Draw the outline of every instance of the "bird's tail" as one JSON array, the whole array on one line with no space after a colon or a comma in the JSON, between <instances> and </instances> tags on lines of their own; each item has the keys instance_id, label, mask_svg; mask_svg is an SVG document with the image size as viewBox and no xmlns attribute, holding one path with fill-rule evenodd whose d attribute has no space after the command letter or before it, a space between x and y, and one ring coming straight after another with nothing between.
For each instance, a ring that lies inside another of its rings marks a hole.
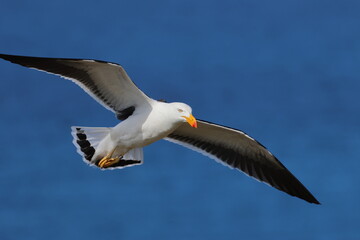
<instances>
[{"instance_id":1,"label":"bird's tail","mask_svg":"<svg viewBox=\"0 0 360 240\"><path fill-rule=\"evenodd\" d=\"M84 127L74 126L70 128L72 129L73 143L76 147L77 148L77 152L83 157L83 159L86 163L91 164L91 160L95 153L95 149L99 144L102 139L108 135L111 129L112 128L102 127Z\"/></svg>"},{"instance_id":2,"label":"bird's tail","mask_svg":"<svg viewBox=\"0 0 360 240\"><path fill-rule=\"evenodd\" d=\"M74 126L70 128L72 129L73 143L76 147L78 152L83 158L84 162L93 166L99 167L97 162L92 162L94 155L99 144L110 132L111 128L103 127L84 127ZM143 148L134 148L129 151L122 157L120 161L108 167L101 169L114 169L137 165L142 164L143 160Z\"/></svg>"}]
</instances>

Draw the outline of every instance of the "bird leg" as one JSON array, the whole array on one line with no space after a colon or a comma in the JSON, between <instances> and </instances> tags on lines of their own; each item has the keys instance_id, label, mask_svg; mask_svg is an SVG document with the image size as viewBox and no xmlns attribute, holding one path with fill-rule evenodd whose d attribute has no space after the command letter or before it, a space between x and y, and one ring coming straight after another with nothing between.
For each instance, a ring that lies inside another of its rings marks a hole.
<instances>
[{"instance_id":1,"label":"bird leg","mask_svg":"<svg viewBox=\"0 0 360 240\"><path fill-rule=\"evenodd\" d=\"M106 168L110 167L115 164L119 162L122 158L122 156L118 156L113 158L111 157L114 152L115 152L116 148L113 148L115 149L104 157L97 163L98 167L102 168Z\"/></svg>"}]
</instances>

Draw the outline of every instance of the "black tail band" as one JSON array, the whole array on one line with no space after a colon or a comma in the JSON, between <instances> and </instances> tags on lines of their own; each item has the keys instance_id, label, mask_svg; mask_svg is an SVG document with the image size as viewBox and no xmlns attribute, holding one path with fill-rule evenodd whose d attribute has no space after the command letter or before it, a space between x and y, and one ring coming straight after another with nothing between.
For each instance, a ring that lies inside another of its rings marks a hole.
<instances>
[{"instance_id":1,"label":"black tail band","mask_svg":"<svg viewBox=\"0 0 360 240\"><path fill-rule=\"evenodd\" d=\"M87 139L87 137L83 130L80 128L76 128L77 132L76 134L77 138L78 138L76 142L79 146L81 150L84 154L84 158L90 162L95 152L95 150L91 145L91 144Z\"/></svg>"}]
</instances>

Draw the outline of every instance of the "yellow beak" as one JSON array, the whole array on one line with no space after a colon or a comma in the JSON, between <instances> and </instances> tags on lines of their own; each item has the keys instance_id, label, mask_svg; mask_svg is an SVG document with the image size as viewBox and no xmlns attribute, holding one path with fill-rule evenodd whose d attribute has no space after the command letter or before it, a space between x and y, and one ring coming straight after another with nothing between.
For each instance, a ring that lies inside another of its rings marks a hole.
<instances>
[{"instance_id":1,"label":"yellow beak","mask_svg":"<svg viewBox=\"0 0 360 240\"><path fill-rule=\"evenodd\" d=\"M183 116L181 117L184 117L191 127L197 128L197 122L195 118L191 113L189 117Z\"/></svg>"}]
</instances>

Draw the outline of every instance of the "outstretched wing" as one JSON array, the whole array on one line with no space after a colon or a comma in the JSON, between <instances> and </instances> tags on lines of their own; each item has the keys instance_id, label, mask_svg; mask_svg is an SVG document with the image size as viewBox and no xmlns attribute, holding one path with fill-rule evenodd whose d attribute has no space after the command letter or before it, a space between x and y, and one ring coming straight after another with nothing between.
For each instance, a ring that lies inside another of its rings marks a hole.
<instances>
[{"instance_id":1,"label":"outstretched wing","mask_svg":"<svg viewBox=\"0 0 360 240\"><path fill-rule=\"evenodd\" d=\"M238 169L250 176L255 178L291 195L298 197L311 203L320 204L315 198L301 183L297 178L288 171L284 165L261 144L241 131L200 120L198 120L198 129L191 128L188 124L183 124L165 139L199 152L212 158L232 168Z\"/></svg>"},{"instance_id":2,"label":"outstretched wing","mask_svg":"<svg viewBox=\"0 0 360 240\"><path fill-rule=\"evenodd\" d=\"M124 120L134 112L136 108L149 102L150 98L145 95L131 80L123 68L117 64L96 60L74 59L50 58L31 57L10 55L0 54L0 58L16 64L61 76L72 81L78 85L91 96L106 108L116 113L119 120Z\"/></svg>"}]
</instances>

